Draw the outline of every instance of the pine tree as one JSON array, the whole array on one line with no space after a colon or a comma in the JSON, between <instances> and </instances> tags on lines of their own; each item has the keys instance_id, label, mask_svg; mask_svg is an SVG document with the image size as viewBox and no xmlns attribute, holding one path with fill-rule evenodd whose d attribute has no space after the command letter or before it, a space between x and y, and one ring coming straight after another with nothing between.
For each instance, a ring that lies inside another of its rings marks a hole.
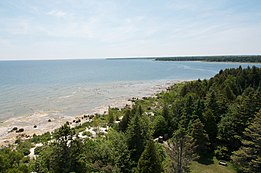
<instances>
[{"instance_id":1,"label":"pine tree","mask_svg":"<svg viewBox=\"0 0 261 173\"><path fill-rule=\"evenodd\" d=\"M143 114L143 110L140 104L138 107L138 112L135 113L138 114L140 116L144 115Z\"/></svg>"},{"instance_id":2,"label":"pine tree","mask_svg":"<svg viewBox=\"0 0 261 173\"><path fill-rule=\"evenodd\" d=\"M195 119L197 120L193 121L190 127L190 134L192 138L193 142L195 145L195 152L199 154L199 155L207 152L208 150L209 141L208 134L207 136L205 129L204 131L204 126L200 120L201 119Z\"/></svg>"},{"instance_id":3,"label":"pine tree","mask_svg":"<svg viewBox=\"0 0 261 173\"><path fill-rule=\"evenodd\" d=\"M218 130L217 125L214 114L213 114L212 110L208 109L207 109L204 114L204 120L205 118L204 122L205 121L204 127L209 137L210 143L211 141L212 147L215 144L216 140L217 132Z\"/></svg>"},{"instance_id":4,"label":"pine tree","mask_svg":"<svg viewBox=\"0 0 261 173\"><path fill-rule=\"evenodd\" d=\"M201 122L204 123L203 113L204 109L204 103L205 102L201 101L201 99L198 99L195 110L194 109L194 114L198 116Z\"/></svg>"},{"instance_id":5,"label":"pine tree","mask_svg":"<svg viewBox=\"0 0 261 173\"><path fill-rule=\"evenodd\" d=\"M128 108L125 114L119 124L119 130L123 132L125 132L127 130L128 124L130 120L131 116L131 112Z\"/></svg>"},{"instance_id":6,"label":"pine tree","mask_svg":"<svg viewBox=\"0 0 261 173\"><path fill-rule=\"evenodd\" d=\"M220 113L219 107L217 103L217 100L216 95L213 91L207 96L207 100L206 107L211 110L215 118L216 122L219 122L221 117L220 118L220 114L219 111Z\"/></svg>"},{"instance_id":7,"label":"pine tree","mask_svg":"<svg viewBox=\"0 0 261 173\"><path fill-rule=\"evenodd\" d=\"M113 125L114 121L114 116L112 111L110 107L109 106L108 113L108 125L111 126Z\"/></svg>"},{"instance_id":8,"label":"pine tree","mask_svg":"<svg viewBox=\"0 0 261 173\"><path fill-rule=\"evenodd\" d=\"M162 164L161 166L159 155L155 146L154 142L151 139L147 144L138 162L137 171L135 172L140 173L160 173L162 170Z\"/></svg>"},{"instance_id":9,"label":"pine tree","mask_svg":"<svg viewBox=\"0 0 261 173\"><path fill-rule=\"evenodd\" d=\"M261 168L261 109L256 115L253 121L248 128L247 127L244 133L244 139L241 141L243 145L238 151L234 152L234 154L232 157L233 162L239 167L239 169L246 173L260 172Z\"/></svg>"},{"instance_id":10,"label":"pine tree","mask_svg":"<svg viewBox=\"0 0 261 173\"><path fill-rule=\"evenodd\" d=\"M129 149L131 152L131 157L133 160L137 162L144 149L144 147L146 139L146 135L142 126L142 123L139 116L137 115L135 115L131 120L127 130L126 132L127 134L127 140Z\"/></svg>"},{"instance_id":11,"label":"pine tree","mask_svg":"<svg viewBox=\"0 0 261 173\"><path fill-rule=\"evenodd\" d=\"M153 135L154 137L163 136L167 133L168 127L167 123L163 116L159 115L157 115L154 120L153 123L154 134Z\"/></svg>"}]
</instances>

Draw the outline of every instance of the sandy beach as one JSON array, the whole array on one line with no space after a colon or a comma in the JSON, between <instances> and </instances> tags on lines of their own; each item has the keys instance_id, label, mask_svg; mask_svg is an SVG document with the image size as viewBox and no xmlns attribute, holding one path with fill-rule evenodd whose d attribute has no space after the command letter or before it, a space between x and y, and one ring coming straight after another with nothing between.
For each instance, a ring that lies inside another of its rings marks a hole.
<instances>
[{"instance_id":1,"label":"sandy beach","mask_svg":"<svg viewBox=\"0 0 261 173\"><path fill-rule=\"evenodd\" d=\"M113 96L113 95L109 98L105 98L106 102L88 110L84 113L80 115L65 115L58 111L42 112L36 112L32 114L11 118L0 122L0 147L6 146L14 143L17 137L28 138L35 134L37 135L42 134L49 131L50 132L58 128L66 122L66 121L71 122L76 119L82 118L85 114L102 114L107 111L109 106L121 108L125 106L126 104L131 105L129 99L134 97L137 98L147 97L155 95L155 94L164 90L170 86L176 83L183 82L181 81L155 81L151 82L141 81L134 84L118 84L114 86L116 90L108 90L108 92L117 92L117 88L125 88L125 93L121 91L123 94ZM25 131L17 133L16 130L11 130L15 128L19 129L23 129ZM129 91L136 91L132 92Z\"/></svg>"}]
</instances>

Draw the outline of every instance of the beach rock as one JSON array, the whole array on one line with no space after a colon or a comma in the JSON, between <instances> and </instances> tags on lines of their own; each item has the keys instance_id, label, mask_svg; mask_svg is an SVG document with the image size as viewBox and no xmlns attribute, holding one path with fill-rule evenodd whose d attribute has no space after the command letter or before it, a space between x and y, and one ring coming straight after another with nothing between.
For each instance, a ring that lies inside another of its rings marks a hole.
<instances>
[{"instance_id":1,"label":"beach rock","mask_svg":"<svg viewBox=\"0 0 261 173\"><path fill-rule=\"evenodd\" d=\"M13 129L8 131L8 133L10 133L14 131L17 131L19 129L17 127L13 127Z\"/></svg>"},{"instance_id":2,"label":"beach rock","mask_svg":"<svg viewBox=\"0 0 261 173\"><path fill-rule=\"evenodd\" d=\"M16 130L16 133L19 133L24 132L24 129L22 128L18 130Z\"/></svg>"},{"instance_id":3,"label":"beach rock","mask_svg":"<svg viewBox=\"0 0 261 173\"><path fill-rule=\"evenodd\" d=\"M34 125L34 128L37 128L37 125Z\"/></svg>"},{"instance_id":4,"label":"beach rock","mask_svg":"<svg viewBox=\"0 0 261 173\"><path fill-rule=\"evenodd\" d=\"M49 119L48 122L51 122L51 119Z\"/></svg>"}]
</instances>

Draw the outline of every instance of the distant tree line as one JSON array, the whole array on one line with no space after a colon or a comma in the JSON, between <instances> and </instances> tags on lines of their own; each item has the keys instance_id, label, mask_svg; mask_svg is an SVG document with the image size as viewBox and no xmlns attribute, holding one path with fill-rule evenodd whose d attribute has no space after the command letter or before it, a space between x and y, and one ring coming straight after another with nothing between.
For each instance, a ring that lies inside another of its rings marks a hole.
<instances>
[{"instance_id":1,"label":"distant tree line","mask_svg":"<svg viewBox=\"0 0 261 173\"><path fill-rule=\"evenodd\" d=\"M247 62L260 63L261 61L261 55L244 55L246 56L240 55L242 56L193 56L175 57L159 57L154 59L157 61L201 61L218 62Z\"/></svg>"}]
</instances>

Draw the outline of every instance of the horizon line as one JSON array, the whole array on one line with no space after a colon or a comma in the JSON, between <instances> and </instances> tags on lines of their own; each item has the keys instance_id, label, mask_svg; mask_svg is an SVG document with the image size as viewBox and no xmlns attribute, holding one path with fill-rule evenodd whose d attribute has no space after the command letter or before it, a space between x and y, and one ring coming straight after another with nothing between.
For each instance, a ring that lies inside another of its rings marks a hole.
<instances>
[{"instance_id":1,"label":"horizon line","mask_svg":"<svg viewBox=\"0 0 261 173\"><path fill-rule=\"evenodd\" d=\"M227 57L225 56L230 57L251 56L261 56L261 54L217 54L213 55L175 55L157 56L131 56L119 57L121 56L115 57L81 57L71 58L73 57L67 58L50 58L42 59L44 58L34 59L30 58L18 59L0 59L0 61L51 61L68 60L98 60L115 59L151 59L162 58L179 57Z\"/></svg>"}]
</instances>

